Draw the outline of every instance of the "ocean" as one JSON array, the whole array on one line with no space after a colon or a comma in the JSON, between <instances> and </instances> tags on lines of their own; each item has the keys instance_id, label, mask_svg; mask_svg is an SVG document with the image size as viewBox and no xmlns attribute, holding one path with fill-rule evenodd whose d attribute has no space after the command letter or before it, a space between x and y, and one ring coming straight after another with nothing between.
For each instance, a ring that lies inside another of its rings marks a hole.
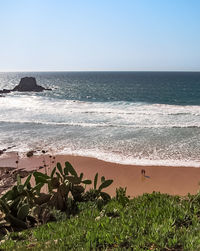
<instances>
[{"instance_id":1,"label":"ocean","mask_svg":"<svg viewBox=\"0 0 200 251\"><path fill-rule=\"evenodd\" d=\"M200 167L200 72L25 72L17 73L0 73L0 89L5 88L9 89L17 85L22 77L29 76L35 77L39 85L53 89L53 91L45 91L41 93L10 93L0 98L0 149L13 146L9 151L19 151L21 156L29 150L47 150L52 154L70 154L93 157L108 161L125 164L144 165L155 165L188 166Z\"/></svg>"}]
</instances>

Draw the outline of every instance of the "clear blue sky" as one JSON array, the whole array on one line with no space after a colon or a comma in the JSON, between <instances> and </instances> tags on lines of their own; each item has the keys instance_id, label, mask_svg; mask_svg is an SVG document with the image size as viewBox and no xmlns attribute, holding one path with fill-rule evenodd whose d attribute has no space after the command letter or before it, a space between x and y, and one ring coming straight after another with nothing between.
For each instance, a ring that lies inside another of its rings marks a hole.
<instances>
[{"instance_id":1,"label":"clear blue sky","mask_svg":"<svg viewBox=\"0 0 200 251\"><path fill-rule=\"evenodd\" d=\"M0 71L45 71L64 70L68 71L73 70L176 70L185 70L200 71L200 0L0 0Z\"/></svg>"}]
</instances>

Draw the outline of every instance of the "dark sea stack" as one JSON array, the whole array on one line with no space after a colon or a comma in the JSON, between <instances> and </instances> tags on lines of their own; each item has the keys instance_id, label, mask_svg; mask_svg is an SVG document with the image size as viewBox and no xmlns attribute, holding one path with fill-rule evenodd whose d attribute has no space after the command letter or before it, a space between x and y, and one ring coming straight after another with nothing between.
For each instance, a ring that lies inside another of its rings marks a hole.
<instances>
[{"instance_id":1,"label":"dark sea stack","mask_svg":"<svg viewBox=\"0 0 200 251\"><path fill-rule=\"evenodd\" d=\"M25 78L21 78L20 83L11 90L6 89L0 90L0 98L1 97L5 97L2 95L1 94L5 94L9 93L13 91L24 92L41 92L45 90L49 90L49 91L53 90L49 88L45 88L39 85L37 85L36 80L34 77L23 77Z\"/></svg>"},{"instance_id":2,"label":"dark sea stack","mask_svg":"<svg viewBox=\"0 0 200 251\"><path fill-rule=\"evenodd\" d=\"M47 89L39 85L37 85L36 80L34 77L23 77L25 78L21 78L19 85L18 85L11 91L26 92L41 92L45 90L50 90L52 89Z\"/></svg>"}]
</instances>

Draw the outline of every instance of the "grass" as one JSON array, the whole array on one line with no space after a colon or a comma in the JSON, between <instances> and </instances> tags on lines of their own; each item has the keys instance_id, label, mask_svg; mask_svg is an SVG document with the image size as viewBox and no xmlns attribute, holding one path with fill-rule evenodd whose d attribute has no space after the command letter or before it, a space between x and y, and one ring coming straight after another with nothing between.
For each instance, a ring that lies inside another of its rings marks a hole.
<instances>
[{"instance_id":1,"label":"grass","mask_svg":"<svg viewBox=\"0 0 200 251\"><path fill-rule=\"evenodd\" d=\"M51 222L38 227L20 232L16 232L8 234L1 243L0 249L3 250L113 250L188 250L192 250L196 251L200 250L200 193L196 195L189 195L186 197L173 196L157 193L143 195L128 201L121 199L121 200L114 198L104 205L98 201L82 203L78 204L79 210L79 214L67 218L64 214L57 212L57 222Z\"/></svg>"}]
</instances>

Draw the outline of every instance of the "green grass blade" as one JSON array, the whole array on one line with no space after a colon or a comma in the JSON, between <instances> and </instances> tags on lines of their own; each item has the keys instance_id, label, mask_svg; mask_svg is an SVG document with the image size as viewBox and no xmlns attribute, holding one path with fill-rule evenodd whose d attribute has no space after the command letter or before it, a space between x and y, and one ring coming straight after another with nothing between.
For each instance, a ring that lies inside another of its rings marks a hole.
<instances>
[{"instance_id":1,"label":"green grass blade","mask_svg":"<svg viewBox=\"0 0 200 251\"><path fill-rule=\"evenodd\" d=\"M56 170L56 167L54 167L51 173L51 177L52 179L54 175Z\"/></svg>"},{"instance_id":2,"label":"green grass blade","mask_svg":"<svg viewBox=\"0 0 200 251\"><path fill-rule=\"evenodd\" d=\"M62 176L64 176L64 175L61 164L58 162L57 164L57 168Z\"/></svg>"},{"instance_id":3,"label":"green grass blade","mask_svg":"<svg viewBox=\"0 0 200 251\"><path fill-rule=\"evenodd\" d=\"M32 175L31 173L27 178L24 184L24 187L28 187L27 186L30 182Z\"/></svg>"},{"instance_id":4,"label":"green grass blade","mask_svg":"<svg viewBox=\"0 0 200 251\"><path fill-rule=\"evenodd\" d=\"M99 192L100 191L104 188L108 187L109 186L113 183L113 180L107 180L101 184L99 188Z\"/></svg>"},{"instance_id":5,"label":"green grass blade","mask_svg":"<svg viewBox=\"0 0 200 251\"><path fill-rule=\"evenodd\" d=\"M85 180L81 182L84 184L89 184L87 185L92 184L92 181L90 180Z\"/></svg>"},{"instance_id":6,"label":"green grass blade","mask_svg":"<svg viewBox=\"0 0 200 251\"><path fill-rule=\"evenodd\" d=\"M68 170L71 174L72 175L77 177L78 176L77 173L73 167L69 162L65 162L65 166L69 169Z\"/></svg>"},{"instance_id":7,"label":"green grass blade","mask_svg":"<svg viewBox=\"0 0 200 251\"><path fill-rule=\"evenodd\" d=\"M98 173L96 173L94 180L94 189L96 190L98 178Z\"/></svg>"}]
</instances>

